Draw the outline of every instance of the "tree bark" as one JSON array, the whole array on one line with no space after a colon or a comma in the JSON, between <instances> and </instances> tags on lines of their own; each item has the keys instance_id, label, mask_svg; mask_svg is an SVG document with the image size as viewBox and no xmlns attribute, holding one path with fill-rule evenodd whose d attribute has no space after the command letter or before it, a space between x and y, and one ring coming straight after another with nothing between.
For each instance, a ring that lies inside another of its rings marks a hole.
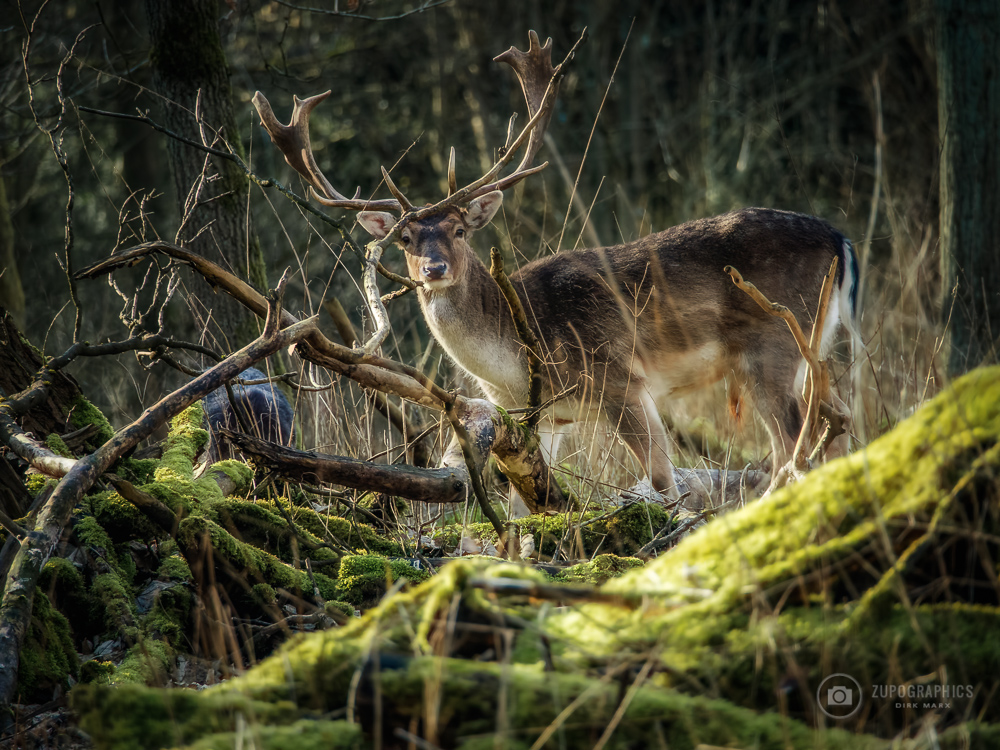
<instances>
[{"instance_id":1,"label":"tree bark","mask_svg":"<svg viewBox=\"0 0 1000 750\"><path fill-rule=\"evenodd\" d=\"M25 297L22 283L18 268L15 250L15 239L10 207L7 196L5 181L0 176L0 272L0 305L8 311L18 326L23 328L25 323Z\"/></svg>"},{"instance_id":2,"label":"tree bark","mask_svg":"<svg viewBox=\"0 0 1000 750\"><path fill-rule=\"evenodd\" d=\"M214 127L238 155L244 156L234 114L228 68L218 28L218 0L147 0L154 87L165 98L164 125L174 133L212 145ZM183 245L226 268L260 289L267 289L262 253L248 217L248 183L242 170L230 161L218 159L171 139L168 146L176 193L183 226L178 239ZM255 318L228 296L208 294L208 287L197 282L204 293L199 296L211 306L215 325L212 330L231 339L223 348L234 349L256 336ZM200 183L200 191L191 192Z\"/></svg>"},{"instance_id":3,"label":"tree bark","mask_svg":"<svg viewBox=\"0 0 1000 750\"><path fill-rule=\"evenodd\" d=\"M1000 339L1000 210L1000 85L1000 5L994 0L935 0L938 85L938 106L941 149L940 184L940 231L945 320L951 318L951 352L947 368L955 376L977 365L997 360L997 344Z\"/></svg>"}]
</instances>

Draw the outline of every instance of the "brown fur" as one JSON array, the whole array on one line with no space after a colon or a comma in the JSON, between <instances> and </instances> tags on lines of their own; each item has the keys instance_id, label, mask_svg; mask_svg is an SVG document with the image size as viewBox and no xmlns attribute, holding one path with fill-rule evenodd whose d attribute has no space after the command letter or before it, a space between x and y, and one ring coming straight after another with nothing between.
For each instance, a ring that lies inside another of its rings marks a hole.
<instances>
[{"instance_id":1,"label":"brown fur","mask_svg":"<svg viewBox=\"0 0 1000 750\"><path fill-rule=\"evenodd\" d=\"M543 400L575 384L576 394L552 407L549 423L540 425L540 433L553 455L565 424L601 416L610 421L641 462L657 490L675 491L667 439L654 402L701 388L727 376L731 379L730 404L738 419L741 395L755 406L771 438L776 465L784 464L802 423L795 381L801 357L784 322L770 316L733 284L723 267L731 264L770 299L788 306L804 327L810 325L824 276L834 257L840 258L834 302L842 319L851 318L853 251L840 233L816 217L768 209L743 209L712 218L693 221L620 246L562 252L527 264L510 277L545 355ZM454 361L476 378L488 398L507 409L526 404L528 367L507 306L493 280L468 243L471 232L488 222L499 205L499 194L488 194L466 210L453 209L404 228L402 238L411 277L425 281L418 297L431 331ZM394 220L388 214L369 214L361 220L376 235Z\"/></svg>"}]
</instances>

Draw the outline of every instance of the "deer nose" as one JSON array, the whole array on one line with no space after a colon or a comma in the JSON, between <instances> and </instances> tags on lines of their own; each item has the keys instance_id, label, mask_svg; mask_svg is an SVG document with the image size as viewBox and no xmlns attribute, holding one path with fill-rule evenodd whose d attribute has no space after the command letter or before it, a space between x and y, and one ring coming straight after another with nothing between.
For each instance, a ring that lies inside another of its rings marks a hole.
<instances>
[{"instance_id":1,"label":"deer nose","mask_svg":"<svg viewBox=\"0 0 1000 750\"><path fill-rule=\"evenodd\" d=\"M421 269L423 275L426 280L435 281L443 279L448 269L448 264L442 261L438 262L433 262L425 264Z\"/></svg>"}]
</instances>

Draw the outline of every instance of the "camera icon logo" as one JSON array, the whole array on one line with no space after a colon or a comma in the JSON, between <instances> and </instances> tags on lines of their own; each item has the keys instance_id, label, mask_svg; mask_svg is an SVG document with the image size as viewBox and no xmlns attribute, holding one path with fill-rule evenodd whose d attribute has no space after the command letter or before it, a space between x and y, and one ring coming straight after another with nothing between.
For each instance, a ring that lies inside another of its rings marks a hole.
<instances>
[{"instance_id":1,"label":"camera icon logo","mask_svg":"<svg viewBox=\"0 0 1000 750\"><path fill-rule=\"evenodd\" d=\"M853 689L838 686L827 689L827 704L830 706L853 706Z\"/></svg>"},{"instance_id":2,"label":"camera icon logo","mask_svg":"<svg viewBox=\"0 0 1000 750\"><path fill-rule=\"evenodd\" d=\"M856 679L844 673L837 673L828 676L821 682L816 692L817 704L820 710L827 716L836 720L843 720L851 717L859 711L863 702L863 692L860 685Z\"/></svg>"}]
</instances>

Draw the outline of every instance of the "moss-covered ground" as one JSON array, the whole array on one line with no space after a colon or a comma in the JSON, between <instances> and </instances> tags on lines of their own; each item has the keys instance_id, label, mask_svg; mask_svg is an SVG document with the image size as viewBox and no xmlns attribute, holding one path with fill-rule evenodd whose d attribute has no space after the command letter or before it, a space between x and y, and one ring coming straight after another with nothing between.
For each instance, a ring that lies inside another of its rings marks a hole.
<instances>
[{"instance_id":1,"label":"moss-covered ground","mask_svg":"<svg viewBox=\"0 0 1000 750\"><path fill-rule=\"evenodd\" d=\"M411 731L435 747L574 748L578 747L885 748L992 748L1000 739L1000 454L1000 367L964 376L896 429L855 454L818 469L803 481L709 523L646 567L621 558L597 558L585 569L564 571L565 587L536 569L474 558L447 563L431 580L396 593L344 627L296 639L239 678L196 695L178 690L78 688L71 697L101 748L221 747L252 725L262 747L284 747L278 738L308 725L318 734L330 720L346 719L357 747L406 747L394 730ZM357 566L381 593L405 573L389 562L344 558L341 575ZM856 681L858 709L847 716L843 703L821 690L825 679L841 672ZM527 520L541 550L566 538L564 520ZM596 590L578 584L610 578Z\"/></svg>"}]
</instances>

